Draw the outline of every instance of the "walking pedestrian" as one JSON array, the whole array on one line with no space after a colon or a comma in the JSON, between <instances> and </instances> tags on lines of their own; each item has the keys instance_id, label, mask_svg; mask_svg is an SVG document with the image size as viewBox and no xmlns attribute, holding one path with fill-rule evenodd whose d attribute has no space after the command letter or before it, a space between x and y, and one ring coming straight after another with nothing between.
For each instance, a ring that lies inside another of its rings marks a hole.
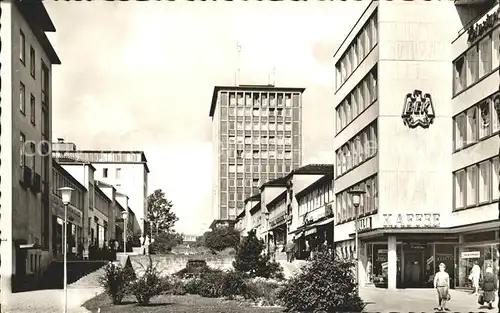
<instances>
[{"instance_id":1,"label":"walking pedestrian","mask_svg":"<svg viewBox=\"0 0 500 313\"><path fill-rule=\"evenodd\" d=\"M471 279L473 290L473 294L477 296L479 291L479 284L481 273L481 269L479 266L477 261L475 261L470 273L469 278L470 281Z\"/></svg>"},{"instance_id":2,"label":"walking pedestrian","mask_svg":"<svg viewBox=\"0 0 500 313\"><path fill-rule=\"evenodd\" d=\"M437 291L438 297L438 311L444 311L446 307L446 303L450 300L449 288L450 284L450 279L448 274L445 270L446 267L444 263L439 263L439 272L437 272L434 278L434 287Z\"/></svg>"},{"instance_id":3,"label":"walking pedestrian","mask_svg":"<svg viewBox=\"0 0 500 313\"><path fill-rule=\"evenodd\" d=\"M488 304L489 309L493 309L493 303L495 300L495 293L497 289L498 283L498 281L496 275L494 275L492 267L488 266L485 271L485 273L482 285L484 303Z\"/></svg>"},{"instance_id":4,"label":"walking pedestrian","mask_svg":"<svg viewBox=\"0 0 500 313\"><path fill-rule=\"evenodd\" d=\"M295 244L293 239L291 242L287 243L286 248L287 260L288 262L292 262L293 260L293 254L295 250Z\"/></svg>"}]
</instances>

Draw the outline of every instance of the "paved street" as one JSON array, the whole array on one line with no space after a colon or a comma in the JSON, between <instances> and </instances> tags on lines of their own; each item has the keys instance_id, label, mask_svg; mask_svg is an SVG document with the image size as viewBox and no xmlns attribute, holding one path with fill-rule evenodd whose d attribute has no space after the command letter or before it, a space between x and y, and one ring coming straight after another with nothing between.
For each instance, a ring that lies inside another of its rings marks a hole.
<instances>
[{"instance_id":1,"label":"paved street","mask_svg":"<svg viewBox=\"0 0 500 313\"><path fill-rule=\"evenodd\" d=\"M436 291L432 289L400 289L393 291L389 291L385 289L373 288L365 288L360 291L361 298L369 304L365 307L365 312L431 312L437 308L437 298ZM481 308L477 301L477 297L465 291L451 290L451 300L446 307L450 309L450 312L497 312L497 303L495 302L493 310L488 310L486 306Z\"/></svg>"},{"instance_id":2,"label":"paved street","mask_svg":"<svg viewBox=\"0 0 500 313\"><path fill-rule=\"evenodd\" d=\"M38 291L33 291L16 293L11 296L8 306L9 309L1 312L10 313L52 313L63 312L63 290L40 290ZM85 302L103 291L99 288L93 287L70 287L68 290L68 313L86 313L89 311L80 306Z\"/></svg>"}]
</instances>

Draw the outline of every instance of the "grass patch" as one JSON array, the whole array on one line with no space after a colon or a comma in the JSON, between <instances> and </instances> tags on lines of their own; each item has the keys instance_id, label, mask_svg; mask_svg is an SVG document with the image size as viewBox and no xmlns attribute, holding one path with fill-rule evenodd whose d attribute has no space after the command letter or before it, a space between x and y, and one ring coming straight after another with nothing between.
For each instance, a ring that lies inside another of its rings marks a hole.
<instances>
[{"instance_id":1,"label":"grass patch","mask_svg":"<svg viewBox=\"0 0 500 313\"><path fill-rule=\"evenodd\" d=\"M100 308L101 312L114 313L157 313L161 312L180 313L236 313L234 312L249 313L259 312L266 313L274 313L283 312L282 308L256 307L250 306L247 302L229 301L213 298L204 298L197 295L186 295L182 296L168 295L164 295L153 298L149 306L140 306L135 302L135 297L131 296L124 298L123 304L114 306L106 294L101 294L84 303L83 306L92 312L96 312Z\"/></svg>"}]
</instances>

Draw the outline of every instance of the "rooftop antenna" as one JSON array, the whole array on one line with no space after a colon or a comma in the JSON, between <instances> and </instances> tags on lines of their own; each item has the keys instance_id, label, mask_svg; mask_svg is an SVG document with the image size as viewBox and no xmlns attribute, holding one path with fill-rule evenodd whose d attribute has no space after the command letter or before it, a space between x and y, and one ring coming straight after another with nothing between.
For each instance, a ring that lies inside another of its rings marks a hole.
<instances>
[{"instance_id":1,"label":"rooftop antenna","mask_svg":"<svg viewBox=\"0 0 500 313\"><path fill-rule=\"evenodd\" d=\"M235 86L239 86L240 70L240 55L242 48L238 40L236 44L237 52L237 69L235 75Z\"/></svg>"},{"instance_id":2,"label":"rooftop antenna","mask_svg":"<svg viewBox=\"0 0 500 313\"><path fill-rule=\"evenodd\" d=\"M268 85L273 86L275 86L275 78L276 70L276 66L274 63L273 66L272 70L268 76Z\"/></svg>"}]
</instances>

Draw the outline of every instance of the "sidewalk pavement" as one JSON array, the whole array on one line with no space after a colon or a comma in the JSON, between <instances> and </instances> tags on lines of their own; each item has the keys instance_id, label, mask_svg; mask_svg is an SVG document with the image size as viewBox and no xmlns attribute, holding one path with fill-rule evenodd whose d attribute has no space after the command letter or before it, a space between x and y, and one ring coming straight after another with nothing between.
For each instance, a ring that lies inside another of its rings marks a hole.
<instances>
[{"instance_id":1,"label":"sidewalk pavement","mask_svg":"<svg viewBox=\"0 0 500 313\"><path fill-rule=\"evenodd\" d=\"M360 295L363 300L368 303L363 312L432 312L437 310L437 292L433 289L404 289L390 290L372 287L360 288ZM450 290L451 300L447 304L448 312L497 312L498 298L495 302L491 311L486 306L482 306L477 303L477 296L472 295L470 291L458 290Z\"/></svg>"},{"instance_id":2,"label":"sidewalk pavement","mask_svg":"<svg viewBox=\"0 0 500 313\"><path fill-rule=\"evenodd\" d=\"M54 290L42 290L14 293L10 295L8 304L2 307L2 313L54 313L63 312L63 299L64 295L63 290L59 289ZM87 288L69 286L68 291L68 313L86 313L90 312L81 306L83 303L102 292L102 289L94 287L93 288L85 287Z\"/></svg>"}]
</instances>

